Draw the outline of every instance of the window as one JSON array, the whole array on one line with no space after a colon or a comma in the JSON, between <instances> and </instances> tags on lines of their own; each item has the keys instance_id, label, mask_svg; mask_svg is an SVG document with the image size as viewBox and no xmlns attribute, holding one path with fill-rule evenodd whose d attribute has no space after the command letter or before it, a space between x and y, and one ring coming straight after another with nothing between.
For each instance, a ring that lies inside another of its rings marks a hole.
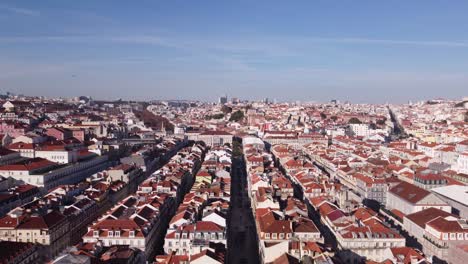
<instances>
[{"instance_id":1,"label":"window","mask_svg":"<svg viewBox=\"0 0 468 264\"><path fill-rule=\"evenodd\" d=\"M265 233L265 238L268 239L270 238L270 233Z\"/></svg>"},{"instance_id":2,"label":"window","mask_svg":"<svg viewBox=\"0 0 468 264\"><path fill-rule=\"evenodd\" d=\"M273 233L272 236L273 239L277 239L277 234L275 233Z\"/></svg>"},{"instance_id":3,"label":"window","mask_svg":"<svg viewBox=\"0 0 468 264\"><path fill-rule=\"evenodd\" d=\"M93 231L93 237L99 237L99 231Z\"/></svg>"},{"instance_id":4,"label":"window","mask_svg":"<svg viewBox=\"0 0 468 264\"><path fill-rule=\"evenodd\" d=\"M113 237L113 231L108 231L108 237Z\"/></svg>"},{"instance_id":5,"label":"window","mask_svg":"<svg viewBox=\"0 0 468 264\"><path fill-rule=\"evenodd\" d=\"M120 237L120 231L115 231L115 235L116 237Z\"/></svg>"},{"instance_id":6,"label":"window","mask_svg":"<svg viewBox=\"0 0 468 264\"><path fill-rule=\"evenodd\" d=\"M136 237L135 236L135 231L130 231L129 233L129 237L132 238Z\"/></svg>"}]
</instances>

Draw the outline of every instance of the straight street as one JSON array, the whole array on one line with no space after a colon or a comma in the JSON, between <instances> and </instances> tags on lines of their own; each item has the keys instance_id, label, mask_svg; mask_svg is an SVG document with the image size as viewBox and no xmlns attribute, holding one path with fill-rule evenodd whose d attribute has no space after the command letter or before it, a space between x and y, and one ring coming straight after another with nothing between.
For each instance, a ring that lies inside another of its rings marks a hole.
<instances>
[{"instance_id":1,"label":"straight street","mask_svg":"<svg viewBox=\"0 0 468 264\"><path fill-rule=\"evenodd\" d=\"M251 263L253 264L260 263L258 242L255 222L247 189L247 184L245 164L241 157L235 157L233 161L231 177L232 177L230 216L228 222L229 229L228 238L228 252L227 263Z\"/></svg>"}]
</instances>

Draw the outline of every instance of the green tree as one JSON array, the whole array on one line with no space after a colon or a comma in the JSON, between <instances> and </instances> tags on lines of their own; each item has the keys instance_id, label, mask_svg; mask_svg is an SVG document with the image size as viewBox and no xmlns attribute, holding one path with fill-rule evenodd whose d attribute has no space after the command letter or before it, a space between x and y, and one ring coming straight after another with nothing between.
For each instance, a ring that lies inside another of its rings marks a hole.
<instances>
[{"instance_id":1,"label":"green tree","mask_svg":"<svg viewBox=\"0 0 468 264\"><path fill-rule=\"evenodd\" d=\"M221 109L221 111L225 114L231 113L232 112L232 108L226 105L223 105Z\"/></svg>"},{"instance_id":2,"label":"green tree","mask_svg":"<svg viewBox=\"0 0 468 264\"><path fill-rule=\"evenodd\" d=\"M229 120L230 121L238 122L242 120L244 118L244 114L243 111L239 110L231 114L231 116Z\"/></svg>"},{"instance_id":3,"label":"green tree","mask_svg":"<svg viewBox=\"0 0 468 264\"><path fill-rule=\"evenodd\" d=\"M224 114L219 113L219 114L212 115L212 119L220 119L224 118Z\"/></svg>"},{"instance_id":4,"label":"green tree","mask_svg":"<svg viewBox=\"0 0 468 264\"><path fill-rule=\"evenodd\" d=\"M358 118L354 117L352 118L350 118L348 122L350 124L362 124L362 123Z\"/></svg>"}]
</instances>

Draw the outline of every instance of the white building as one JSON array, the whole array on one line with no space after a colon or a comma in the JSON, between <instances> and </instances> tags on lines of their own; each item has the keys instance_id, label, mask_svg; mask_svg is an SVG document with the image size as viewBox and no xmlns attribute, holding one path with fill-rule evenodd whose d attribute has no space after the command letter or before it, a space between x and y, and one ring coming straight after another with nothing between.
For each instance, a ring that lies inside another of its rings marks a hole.
<instances>
[{"instance_id":1,"label":"white building","mask_svg":"<svg viewBox=\"0 0 468 264\"><path fill-rule=\"evenodd\" d=\"M389 190L387 194L387 199L386 208L389 210L395 209L399 211L405 215L411 214L429 208L433 207L447 212L451 212L451 206L446 203L441 199L436 196L432 193L424 189L418 187L412 184L406 182L402 182Z\"/></svg>"},{"instance_id":2,"label":"white building","mask_svg":"<svg viewBox=\"0 0 468 264\"><path fill-rule=\"evenodd\" d=\"M457 161L457 172L459 173L463 173L468 174L468 152L464 152L459 155Z\"/></svg>"},{"instance_id":3,"label":"white building","mask_svg":"<svg viewBox=\"0 0 468 264\"><path fill-rule=\"evenodd\" d=\"M192 255L197 254L205 250L209 249L209 242L226 244L226 239L225 228L214 223L215 222L197 221L199 222L181 227L167 234L165 238L164 251L168 254L175 251L177 255Z\"/></svg>"}]
</instances>

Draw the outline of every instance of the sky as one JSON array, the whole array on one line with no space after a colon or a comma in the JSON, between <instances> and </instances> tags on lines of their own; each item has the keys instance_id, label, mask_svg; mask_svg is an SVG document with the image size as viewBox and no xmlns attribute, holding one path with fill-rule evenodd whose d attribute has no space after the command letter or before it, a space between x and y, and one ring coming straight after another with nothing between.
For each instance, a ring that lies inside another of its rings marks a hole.
<instances>
[{"instance_id":1,"label":"sky","mask_svg":"<svg viewBox=\"0 0 468 264\"><path fill-rule=\"evenodd\" d=\"M224 95L246 99L270 98L280 101L327 101L334 99L371 103L402 102L435 98L460 98L468 95L468 1L406 1L325 1L262 1L202 1L155 0L149 1L47 1L10 1L0 0L0 91L53 97L86 95L101 99L131 99L142 100L165 99L192 99L212 101Z\"/></svg>"}]
</instances>

